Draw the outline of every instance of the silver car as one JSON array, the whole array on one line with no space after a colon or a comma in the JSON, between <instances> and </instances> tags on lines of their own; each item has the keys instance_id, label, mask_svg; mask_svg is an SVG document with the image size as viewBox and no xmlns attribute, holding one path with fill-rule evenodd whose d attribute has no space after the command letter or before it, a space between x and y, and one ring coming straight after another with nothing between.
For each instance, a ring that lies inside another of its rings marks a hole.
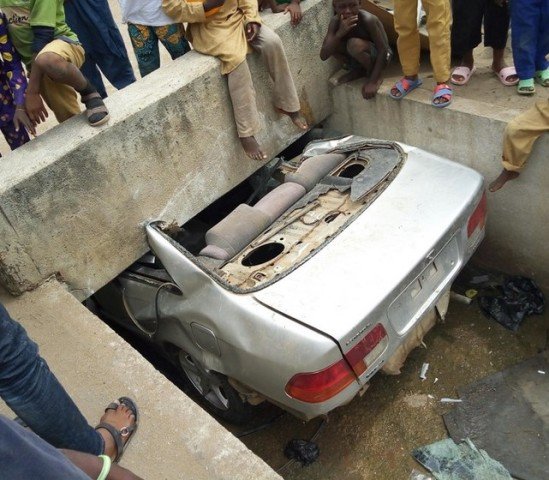
<instances>
[{"instance_id":1,"label":"silver car","mask_svg":"<svg viewBox=\"0 0 549 480\"><path fill-rule=\"evenodd\" d=\"M349 136L310 143L299 158L280 163L258 179L236 189L183 226L154 222L145 227L151 251L93 297L100 312L150 341L174 361L207 408L219 416L234 422L245 421L255 405L266 400L306 420L329 412L365 390L371 377L381 369L398 374L398 366L433 323L425 322L446 295L454 278L476 249L485 234L486 203L482 176L473 170L430 153L398 143Z\"/></svg>"}]
</instances>

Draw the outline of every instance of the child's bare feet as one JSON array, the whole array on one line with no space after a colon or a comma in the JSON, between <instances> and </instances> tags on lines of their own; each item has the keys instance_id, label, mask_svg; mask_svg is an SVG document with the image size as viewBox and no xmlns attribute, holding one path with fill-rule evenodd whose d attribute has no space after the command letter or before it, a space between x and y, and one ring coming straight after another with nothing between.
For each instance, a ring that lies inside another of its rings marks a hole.
<instances>
[{"instance_id":1,"label":"child's bare feet","mask_svg":"<svg viewBox=\"0 0 549 480\"><path fill-rule=\"evenodd\" d=\"M302 130L306 130L309 128L306 120L303 116L300 111L292 112L288 112L282 109L278 108L276 109L282 114L288 116L297 127Z\"/></svg>"},{"instance_id":2,"label":"child's bare feet","mask_svg":"<svg viewBox=\"0 0 549 480\"><path fill-rule=\"evenodd\" d=\"M339 85L350 82L359 78L366 77L368 73L364 70L355 68L346 72L346 73L337 78L336 83L336 85Z\"/></svg>"},{"instance_id":3,"label":"child's bare feet","mask_svg":"<svg viewBox=\"0 0 549 480\"><path fill-rule=\"evenodd\" d=\"M96 427L97 432L103 437L105 447L104 454L109 456L114 461L118 460L122 453L124 445L127 443L136 427L136 416L132 411L125 403L116 402L108 406L100 420L100 424ZM121 444L118 446L114 435L105 425L113 427L118 433ZM115 403L119 404L114 409ZM124 397L119 400L123 401Z\"/></svg>"},{"instance_id":4,"label":"child's bare feet","mask_svg":"<svg viewBox=\"0 0 549 480\"><path fill-rule=\"evenodd\" d=\"M263 160L267 158L267 156L261 149L261 148L253 135L249 137L240 137L240 141L242 146L248 157L255 160Z\"/></svg>"},{"instance_id":5,"label":"child's bare feet","mask_svg":"<svg viewBox=\"0 0 549 480\"><path fill-rule=\"evenodd\" d=\"M489 186L489 191L494 192L502 188L507 182L516 178L519 176L519 172L506 170L504 169L500 174Z\"/></svg>"}]
</instances>

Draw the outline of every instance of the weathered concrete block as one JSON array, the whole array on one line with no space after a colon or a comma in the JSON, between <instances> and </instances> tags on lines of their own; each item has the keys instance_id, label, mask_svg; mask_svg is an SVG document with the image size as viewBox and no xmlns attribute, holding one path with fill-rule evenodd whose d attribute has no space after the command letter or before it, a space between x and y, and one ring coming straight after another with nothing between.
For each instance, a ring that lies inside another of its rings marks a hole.
<instances>
[{"instance_id":1,"label":"weathered concrete block","mask_svg":"<svg viewBox=\"0 0 549 480\"><path fill-rule=\"evenodd\" d=\"M155 219L183 222L250 175L260 164L247 158L237 140L225 78L220 75L218 60L192 52L106 99L112 118L107 127L91 129L82 116L69 120L0 160L0 281L14 294L33 288L50 275L58 273L77 297L83 299L109 281L146 251L143 223ZM277 31L284 43L304 111L312 124L329 116L331 105L328 89L329 65L319 61L318 52L330 18L329 0L310 0L303 5L304 19L298 28L291 27L286 15L265 14L266 23ZM260 60L251 57L250 64L264 127L258 138L271 158L301 135L289 119L275 113L271 103L270 80Z\"/></svg>"},{"instance_id":2,"label":"weathered concrete block","mask_svg":"<svg viewBox=\"0 0 549 480\"><path fill-rule=\"evenodd\" d=\"M422 148L474 168L490 180L494 179L502 169L501 161L503 132L507 122L520 113L520 111L457 96L450 107L435 111L430 104L431 91L419 89L412 96L398 102L388 97L389 82L386 82L375 101L363 102L358 84L338 86L333 92L334 114L329 118L328 127L340 131L377 138L399 141ZM515 274L527 275L534 278L541 284L549 287L549 249L545 246L549 233L549 226L545 220L549 215L549 171L546 166L549 149L549 135L545 135L536 144L527 168L519 177L494 194L488 193L488 213L487 235L476 256L476 260L488 267Z\"/></svg>"}]
</instances>

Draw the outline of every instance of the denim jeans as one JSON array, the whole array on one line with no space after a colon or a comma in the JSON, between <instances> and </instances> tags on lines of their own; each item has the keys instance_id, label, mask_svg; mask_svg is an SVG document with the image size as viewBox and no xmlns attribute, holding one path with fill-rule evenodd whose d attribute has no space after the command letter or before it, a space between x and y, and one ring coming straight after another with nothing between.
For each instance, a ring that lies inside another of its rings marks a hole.
<instances>
[{"instance_id":1,"label":"denim jeans","mask_svg":"<svg viewBox=\"0 0 549 480\"><path fill-rule=\"evenodd\" d=\"M34 432L56 448L71 449L97 455L103 453L104 443L101 435L90 426L42 358L38 355L38 347L28 336L23 327L11 318L5 308L0 303L0 396L19 418L25 422Z\"/></svg>"}]
</instances>

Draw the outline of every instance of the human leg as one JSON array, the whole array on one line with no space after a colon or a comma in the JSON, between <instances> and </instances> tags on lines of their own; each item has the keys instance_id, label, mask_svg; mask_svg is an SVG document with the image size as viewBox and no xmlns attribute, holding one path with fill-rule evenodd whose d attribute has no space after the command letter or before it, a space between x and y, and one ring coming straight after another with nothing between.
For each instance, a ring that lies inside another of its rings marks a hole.
<instances>
[{"instance_id":1,"label":"human leg","mask_svg":"<svg viewBox=\"0 0 549 480\"><path fill-rule=\"evenodd\" d=\"M95 126L102 124L109 120L108 111L94 86L84 76L79 69L84 59L84 49L79 45L56 39L45 46L36 57L33 64L39 68L44 74L42 78L41 93L48 104L53 110L58 121L62 121L78 113L79 109L77 102L75 103L76 96L74 90L79 92L86 107L86 112L90 125Z\"/></svg>"},{"instance_id":2,"label":"human leg","mask_svg":"<svg viewBox=\"0 0 549 480\"><path fill-rule=\"evenodd\" d=\"M435 80L437 84L434 91L432 105L436 107L446 107L452 102L453 90L446 84L450 79L451 47L450 37L451 23L451 15L450 4L448 0L423 0L423 5L427 15L427 30L429 35L430 57Z\"/></svg>"},{"instance_id":3,"label":"human leg","mask_svg":"<svg viewBox=\"0 0 549 480\"><path fill-rule=\"evenodd\" d=\"M420 41L419 32L417 24L417 0L394 0L394 15L395 29L398 35L397 44L397 48L404 77L401 81L394 85L391 90L391 97L395 99L400 99L422 83L418 80L418 76L420 61Z\"/></svg>"},{"instance_id":4,"label":"human leg","mask_svg":"<svg viewBox=\"0 0 549 480\"><path fill-rule=\"evenodd\" d=\"M135 78L122 37L114 20L107 0L71 0L64 3L66 20L71 29L76 33L86 52L86 61L82 67L82 72L98 90L102 98L106 97L105 88L97 67L101 70L110 83L119 90L134 82Z\"/></svg>"},{"instance_id":5,"label":"human leg","mask_svg":"<svg viewBox=\"0 0 549 480\"><path fill-rule=\"evenodd\" d=\"M113 459L121 453L111 433L103 428L97 430L89 426L77 407L49 368L46 362L39 354L37 345L30 339L22 326L10 317L5 308L0 303L0 396L21 420L34 432L56 448L66 448L98 455L104 453ZM135 429L135 415L124 405L117 405L115 409L107 409L100 420L100 424L109 424L118 430L128 427Z\"/></svg>"},{"instance_id":6,"label":"human leg","mask_svg":"<svg viewBox=\"0 0 549 480\"><path fill-rule=\"evenodd\" d=\"M482 32L482 24L486 9L487 0L452 0L452 15L453 21L451 33L451 50L452 56L462 59L467 54L473 51L474 48L479 45L482 39L481 30ZM472 65L465 65L472 69Z\"/></svg>"},{"instance_id":7,"label":"human leg","mask_svg":"<svg viewBox=\"0 0 549 480\"><path fill-rule=\"evenodd\" d=\"M180 57L189 51L190 51L190 46L184 35L183 26L180 24L173 24L160 27L155 27L155 33L157 37L169 53L173 61L174 60Z\"/></svg>"},{"instance_id":8,"label":"human leg","mask_svg":"<svg viewBox=\"0 0 549 480\"><path fill-rule=\"evenodd\" d=\"M486 12L484 20L484 45L493 49L493 55L492 70L496 73L503 84L508 86L518 84L518 76L514 67L507 67L504 58L505 49L507 42L510 19L509 10L507 5L497 5L495 2L489 1L486 7Z\"/></svg>"},{"instance_id":9,"label":"human leg","mask_svg":"<svg viewBox=\"0 0 549 480\"><path fill-rule=\"evenodd\" d=\"M37 346L27 335L23 327L11 318L4 307L0 304L0 396L17 415L36 433L51 444L59 448L68 448L100 455L103 450L103 439L86 421L74 403L48 367L47 363L39 356Z\"/></svg>"},{"instance_id":10,"label":"human leg","mask_svg":"<svg viewBox=\"0 0 549 480\"><path fill-rule=\"evenodd\" d=\"M404 76L412 80L416 78L419 71L420 59L420 42L419 31L417 25L417 0L394 0L394 13L395 29L398 35L397 44L398 53Z\"/></svg>"},{"instance_id":11,"label":"human leg","mask_svg":"<svg viewBox=\"0 0 549 480\"><path fill-rule=\"evenodd\" d=\"M106 88L104 84L102 76L98 66L95 60L87 53L86 54L84 63L80 69L83 74L98 91L102 98L107 98Z\"/></svg>"},{"instance_id":12,"label":"human leg","mask_svg":"<svg viewBox=\"0 0 549 480\"><path fill-rule=\"evenodd\" d=\"M153 27L142 25L128 23L128 32L131 40L135 55L137 59L141 77L144 77L160 67L160 57L158 43L158 38L157 38Z\"/></svg>"},{"instance_id":13,"label":"human leg","mask_svg":"<svg viewBox=\"0 0 549 480\"><path fill-rule=\"evenodd\" d=\"M16 131L13 121L0 127L0 129L12 151L24 144L30 141L27 131L24 126L20 126L19 131Z\"/></svg>"},{"instance_id":14,"label":"human leg","mask_svg":"<svg viewBox=\"0 0 549 480\"><path fill-rule=\"evenodd\" d=\"M518 76L520 80L528 80L533 79L535 71L535 60L538 30L538 16L540 12L540 3L547 0L513 0L510 4L512 35L512 47L515 66Z\"/></svg>"},{"instance_id":15,"label":"human leg","mask_svg":"<svg viewBox=\"0 0 549 480\"><path fill-rule=\"evenodd\" d=\"M273 94L274 92L274 104L277 109L290 117L296 126L302 129L308 129L307 124L299 113L300 109L300 103L296 88L289 67L282 42L277 34L266 25L262 25L256 38L252 44L252 48L260 54L274 83Z\"/></svg>"},{"instance_id":16,"label":"human leg","mask_svg":"<svg viewBox=\"0 0 549 480\"><path fill-rule=\"evenodd\" d=\"M517 177L519 173L524 167L536 141L542 134L549 131L549 100L543 100L535 104L525 112L511 120L507 126L505 131L503 143L503 164L504 170L496 180L490 184L489 189L493 192L500 189L507 181Z\"/></svg>"},{"instance_id":17,"label":"human leg","mask_svg":"<svg viewBox=\"0 0 549 480\"><path fill-rule=\"evenodd\" d=\"M451 50L452 56L459 58L459 66L451 73L451 82L457 85L465 85L476 69L474 63L473 49L480 44L482 37L481 33L482 27L482 20L485 14L486 0L452 0L452 9L453 23L451 31Z\"/></svg>"},{"instance_id":18,"label":"human leg","mask_svg":"<svg viewBox=\"0 0 549 480\"><path fill-rule=\"evenodd\" d=\"M249 157L256 160L261 160L266 158L265 154L261 149L255 138L260 129L260 123L259 114L257 110L255 90L247 62L244 60L239 66L227 75L228 85L237 132L243 148Z\"/></svg>"},{"instance_id":19,"label":"human leg","mask_svg":"<svg viewBox=\"0 0 549 480\"><path fill-rule=\"evenodd\" d=\"M541 6L538 24L538 42L536 50L536 57L535 61L536 65L536 69L535 78L538 83L545 87L549 87L549 62L548 58L549 50L549 2L544 2Z\"/></svg>"}]
</instances>

